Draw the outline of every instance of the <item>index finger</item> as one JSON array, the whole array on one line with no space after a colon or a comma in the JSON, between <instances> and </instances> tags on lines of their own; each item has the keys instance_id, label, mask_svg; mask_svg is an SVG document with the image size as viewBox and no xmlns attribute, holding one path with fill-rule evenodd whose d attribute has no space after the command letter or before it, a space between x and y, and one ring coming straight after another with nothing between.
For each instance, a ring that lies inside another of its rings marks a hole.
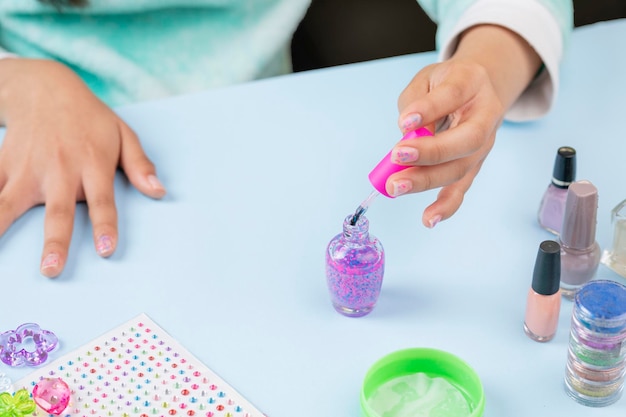
<instances>
[{"instance_id":1,"label":"index finger","mask_svg":"<svg viewBox=\"0 0 626 417\"><path fill-rule=\"evenodd\" d=\"M489 80L481 67L465 65L461 63L446 62L442 64L437 64L419 72L401 94L398 101L399 113L399 124L401 128L407 120L415 119L415 115L419 115L421 125L427 125L438 121L462 108L474 98L482 85Z\"/></svg>"}]
</instances>

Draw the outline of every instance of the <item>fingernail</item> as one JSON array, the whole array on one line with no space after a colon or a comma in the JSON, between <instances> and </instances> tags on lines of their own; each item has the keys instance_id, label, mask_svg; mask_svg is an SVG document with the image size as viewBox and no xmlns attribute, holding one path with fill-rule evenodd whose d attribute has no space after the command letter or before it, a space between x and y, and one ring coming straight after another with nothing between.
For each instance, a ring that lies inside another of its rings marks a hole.
<instances>
[{"instance_id":1,"label":"fingernail","mask_svg":"<svg viewBox=\"0 0 626 417\"><path fill-rule=\"evenodd\" d=\"M392 150L391 161L395 163L404 163L417 161L419 154L418 150L414 148L408 147L398 147Z\"/></svg>"},{"instance_id":2,"label":"fingernail","mask_svg":"<svg viewBox=\"0 0 626 417\"><path fill-rule=\"evenodd\" d=\"M392 187L392 191L390 194L393 196L398 196L406 193L411 190L412 186L412 182L408 180L397 180L391 182Z\"/></svg>"},{"instance_id":3,"label":"fingernail","mask_svg":"<svg viewBox=\"0 0 626 417\"><path fill-rule=\"evenodd\" d=\"M41 264L40 270L42 274L48 277L52 277L58 275L58 269L60 265L60 258L59 254L55 253L50 253L46 255Z\"/></svg>"},{"instance_id":4,"label":"fingernail","mask_svg":"<svg viewBox=\"0 0 626 417\"><path fill-rule=\"evenodd\" d=\"M414 113L408 115L401 121L400 126L403 132L404 133L419 128L422 122L422 117L419 113Z\"/></svg>"},{"instance_id":5,"label":"fingernail","mask_svg":"<svg viewBox=\"0 0 626 417\"><path fill-rule=\"evenodd\" d=\"M433 228L442 220L442 216L441 215L437 215L435 216L429 220L429 228Z\"/></svg>"},{"instance_id":6,"label":"fingernail","mask_svg":"<svg viewBox=\"0 0 626 417\"><path fill-rule=\"evenodd\" d=\"M165 191L165 189L163 185L158 178L154 175L149 175L147 178L148 183L149 183L153 190L164 191Z\"/></svg>"},{"instance_id":7,"label":"fingernail","mask_svg":"<svg viewBox=\"0 0 626 417\"><path fill-rule=\"evenodd\" d=\"M105 257L111 255L113 252L113 241L111 237L107 235L102 235L97 238L96 249L98 255Z\"/></svg>"}]
</instances>

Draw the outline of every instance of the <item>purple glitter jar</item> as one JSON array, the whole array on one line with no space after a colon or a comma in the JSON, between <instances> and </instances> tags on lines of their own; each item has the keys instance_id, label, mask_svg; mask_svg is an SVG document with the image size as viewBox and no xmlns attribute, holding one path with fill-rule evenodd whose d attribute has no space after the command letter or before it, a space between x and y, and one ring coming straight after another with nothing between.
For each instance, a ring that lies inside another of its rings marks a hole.
<instances>
[{"instance_id":1,"label":"purple glitter jar","mask_svg":"<svg viewBox=\"0 0 626 417\"><path fill-rule=\"evenodd\" d=\"M348 317L359 317L370 313L376 304L381 289L384 271L384 251L380 241L369 233L369 222L365 216L361 216L355 224L351 224L352 214L345 218L343 225L343 232L334 237L329 243L326 252L326 277L332 303L336 311Z\"/></svg>"}]
</instances>

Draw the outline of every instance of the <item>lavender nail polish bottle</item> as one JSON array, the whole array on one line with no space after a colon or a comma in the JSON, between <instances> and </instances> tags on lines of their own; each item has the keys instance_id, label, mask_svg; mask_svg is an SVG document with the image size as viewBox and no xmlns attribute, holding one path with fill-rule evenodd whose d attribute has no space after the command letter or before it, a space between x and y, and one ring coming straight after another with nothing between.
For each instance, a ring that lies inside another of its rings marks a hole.
<instances>
[{"instance_id":1,"label":"lavender nail polish bottle","mask_svg":"<svg viewBox=\"0 0 626 417\"><path fill-rule=\"evenodd\" d=\"M598 268L601 254L599 245L596 240L596 233L598 198L597 188L590 181L582 180L571 184L568 190L562 228L560 236L561 252L561 293L566 298L572 300L575 296L578 289L592 279Z\"/></svg>"},{"instance_id":2,"label":"lavender nail polish bottle","mask_svg":"<svg viewBox=\"0 0 626 417\"><path fill-rule=\"evenodd\" d=\"M554 234L559 235L562 224L568 187L575 180L576 168L576 152L573 147L563 146L558 149L554 164L552 180L544 194L540 206L538 214L538 221L541 227Z\"/></svg>"},{"instance_id":3,"label":"lavender nail polish bottle","mask_svg":"<svg viewBox=\"0 0 626 417\"><path fill-rule=\"evenodd\" d=\"M338 234L329 242L326 252L326 277L331 300L336 311L343 315L350 317L358 317L363 316L371 312L377 302L381 289L384 272L384 250L379 240L375 237L369 234L369 220L364 216L355 217L352 213L344 219L342 233Z\"/></svg>"}]
</instances>

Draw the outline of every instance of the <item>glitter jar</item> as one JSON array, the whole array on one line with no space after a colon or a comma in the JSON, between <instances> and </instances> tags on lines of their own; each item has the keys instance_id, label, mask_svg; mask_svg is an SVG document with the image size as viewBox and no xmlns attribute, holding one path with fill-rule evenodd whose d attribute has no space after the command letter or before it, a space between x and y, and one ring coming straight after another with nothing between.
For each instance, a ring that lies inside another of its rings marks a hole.
<instances>
[{"instance_id":1,"label":"glitter jar","mask_svg":"<svg viewBox=\"0 0 626 417\"><path fill-rule=\"evenodd\" d=\"M336 311L348 317L359 317L370 313L376 304L381 289L384 271L384 251L381 243L377 238L369 234L369 221L365 216L361 216L355 224L351 224L352 214L345 218L343 225L343 232L337 235L329 242L326 252L326 278L332 304Z\"/></svg>"},{"instance_id":2,"label":"glitter jar","mask_svg":"<svg viewBox=\"0 0 626 417\"><path fill-rule=\"evenodd\" d=\"M569 396L583 405L597 407L610 405L618 400L622 394L626 372L626 286L616 282L607 280L596 280L586 284L576 293L572 318L565 378L565 389Z\"/></svg>"}]
</instances>

